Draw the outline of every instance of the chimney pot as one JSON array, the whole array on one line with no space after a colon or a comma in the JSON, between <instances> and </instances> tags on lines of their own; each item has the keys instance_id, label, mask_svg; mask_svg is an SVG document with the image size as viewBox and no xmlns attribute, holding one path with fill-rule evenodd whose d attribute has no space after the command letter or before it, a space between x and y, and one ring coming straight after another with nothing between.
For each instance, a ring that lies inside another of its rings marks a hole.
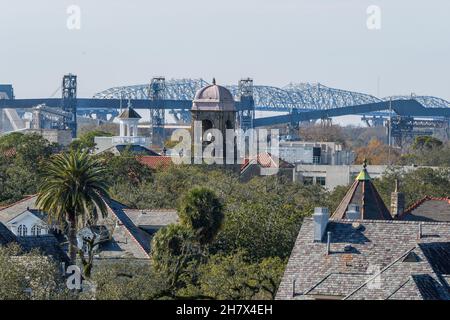
<instances>
[{"instance_id":1,"label":"chimney pot","mask_svg":"<svg viewBox=\"0 0 450 320\"><path fill-rule=\"evenodd\" d=\"M328 208L318 207L316 207L314 211L313 217L314 223L314 241L320 242L321 241L327 226L329 218L329 212Z\"/></svg>"}]
</instances>

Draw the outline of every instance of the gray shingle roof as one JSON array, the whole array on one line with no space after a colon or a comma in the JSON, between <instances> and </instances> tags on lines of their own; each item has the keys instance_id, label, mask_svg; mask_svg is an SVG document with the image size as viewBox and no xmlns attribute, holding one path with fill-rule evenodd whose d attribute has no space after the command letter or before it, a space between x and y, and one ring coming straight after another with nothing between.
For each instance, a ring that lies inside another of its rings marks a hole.
<instances>
[{"instance_id":1,"label":"gray shingle roof","mask_svg":"<svg viewBox=\"0 0 450 320\"><path fill-rule=\"evenodd\" d=\"M424 197L412 206L405 211L405 212L401 217L402 220L425 221L443 221L450 222L450 198L440 198Z\"/></svg>"},{"instance_id":2,"label":"gray shingle roof","mask_svg":"<svg viewBox=\"0 0 450 320\"><path fill-rule=\"evenodd\" d=\"M27 208L34 209L36 208L35 202L37 197L37 195L31 195L33 196L28 196L21 200L8 206L1 209L0 210L0 222L5 223L6 223L20 214L27 210Z\"/></svg>"},{"instance_id":3,"label":"gray shingle roof","mask_svg":"<svg viewBox=\"0 0 450 320\"><path fill-rule=\"evenodd\" d=\"M419 222L408 221L359 220L359 227L353 224L355 220L330 220L326 230L331 232L331 253L326 255L326 242L313 242L314 227L312 218L306 218L301 228L277 293L277 299L310 299L320 297L330 297L352 299L450 299L448 284L444 279L449 272L450 264L450 223L436 223L422 222L422 238L418 238ZM413 253L420 259L404 259ZM295 279L295 291L293 285Z\"/></svg>"}]
</instances>

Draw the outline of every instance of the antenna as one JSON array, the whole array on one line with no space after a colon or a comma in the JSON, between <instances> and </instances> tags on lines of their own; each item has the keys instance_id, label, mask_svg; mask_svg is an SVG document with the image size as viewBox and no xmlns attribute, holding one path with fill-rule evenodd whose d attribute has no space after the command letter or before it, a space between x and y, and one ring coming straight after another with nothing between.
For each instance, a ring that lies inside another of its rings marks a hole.
<instances>
[{"instance_id":1,"label":"antenna","mask_svg":"<svg viewBox=\"0 0 450 320\"><path fill-rule=\"evenodd\" d=\"M392 120L392 97L390 97L389 102L389 118L388 137L388 165L391 166L391 147L392 143L391 138L392 124L391 126Z\"/></svg>"}]
</instances>

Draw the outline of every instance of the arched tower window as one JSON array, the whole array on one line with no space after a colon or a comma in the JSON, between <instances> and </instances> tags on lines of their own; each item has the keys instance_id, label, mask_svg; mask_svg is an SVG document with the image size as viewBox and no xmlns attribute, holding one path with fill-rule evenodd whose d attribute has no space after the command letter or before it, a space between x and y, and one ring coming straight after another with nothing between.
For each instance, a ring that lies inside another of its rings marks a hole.
<instances>
[{"instance_id":1,"label":"arched tower window","mask_svg":"<svg viewBox=\"0 0 450 320\"><path fill-rule=\"evenodd\" d=\"M20 236L26 236L28 235L28 231L26 226L24 225L19 225L18 230L19 237Z\"/></svg>"},{"instance_id":2,"label":"arched tower window","mask_svg":"<svg viewBox=\"0 0 450 320\"><path fill-rule=\"evenodd\" d=\"M40 236L41 234L41 230L40 226L36 225L32 225L34 226L31 229L31 235L34 236Z\"/></svg>"},{"instance_id":3,"label":"arched tower window","mask_svg":"<svg viewBox=\"0 0 450 320\"><path fill-rule=\"evenodd\" d=\"M203 133L208 130L213 128L213 124L211 120L205 119L203 120L202 121L202 129Z\"/></svg>"},{"instance_id":4,"label":"arched tower window","mask_svg":"<svg viewBox=\"0 0 450 320\"><path fill-rule=\"evenodd\" d=\"M213 128L213 124L211 120L205 119L203 120L202 121L202 140L204 136L204 133L208 130ZM210 137L209 137L206 139L209 144L210 141Z\"/></svg>"}]
</instances>

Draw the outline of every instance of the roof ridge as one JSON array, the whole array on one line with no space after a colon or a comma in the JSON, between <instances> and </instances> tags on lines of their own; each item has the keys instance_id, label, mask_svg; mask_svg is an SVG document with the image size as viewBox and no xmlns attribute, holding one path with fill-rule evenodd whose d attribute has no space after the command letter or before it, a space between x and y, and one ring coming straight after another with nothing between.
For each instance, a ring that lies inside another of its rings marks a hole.
<instances>
[{"instance_id":1,"label":"roof ridge","mask_svg":"<svg viewBox=\"0 0 450 320\"><path fill-rule=\"evenodd\" d=\"M0 207L0 211L4 210L5 209L9 208L13 206L23 202L37 196L39 194L33 194L35 195L30 195L26 196L20 200L6 206L2 207Z\"/></svg>"},{"instance_id":2,"label":"roof ridge","mask_svg":"<svg viewBox=\"0 0 450 320\"><path fill-rule=\"evenodd\" d=\"M360 222L364 224L365 223L376 223L397 224L418 224L420 223L424 225L450 225L450 221L427 221L405 220L384 220L362 219L342 219L330 218L329 222Z\"/></svg>"}]
</instances>

